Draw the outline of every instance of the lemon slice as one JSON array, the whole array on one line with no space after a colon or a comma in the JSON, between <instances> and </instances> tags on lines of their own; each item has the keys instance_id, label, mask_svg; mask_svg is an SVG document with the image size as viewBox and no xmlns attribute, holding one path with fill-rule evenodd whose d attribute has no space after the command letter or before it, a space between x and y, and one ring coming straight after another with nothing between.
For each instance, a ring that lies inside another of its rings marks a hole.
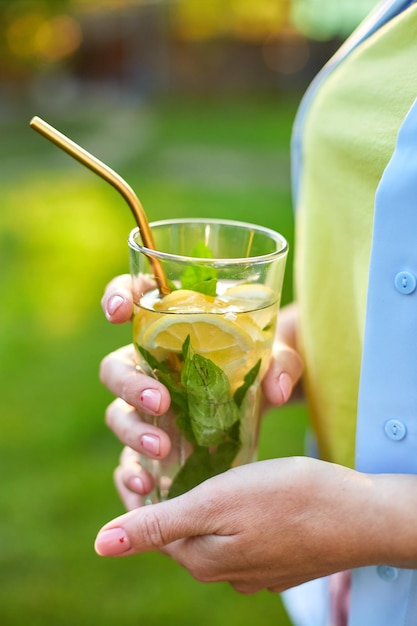
<instances>
[{"instance_id":1,"label":"lemon slice","mask_svg":"<svg viewBox=\"0 0 417 626\"><path fill-rule=\"evenodd\" d=\"M144 344L150 349L162 348L171 351L180 352L185 339L189 334L194 351L204 354L219 350L226 350L237 346L243 352L253 348L254 342L248 332L233 322L222 317L210 314L201 313L199 314L182 314L164 317L157 320L146 329L142 338Z\"/></svg>"},{"instance_id":2,"label":"lemon slice","mask_svg":"<svg viewBox=\"0 0 417 626\"><path fill-rule=\"evenodd\" d=\"M271 288L261 284L241 284L229 288L218 298L223 302L235 305L241 310L247 310L257 309L261 307L265 307L274 303L275 298L274 293Z\"/></svg>"},{"instance_id":3,"label":"lemon slice","mask_svg":"<svg viewBox=\"0 0 417 626\"><path fill-rule=\"evenodd\" d=\"M250 317L260 331L271 332L273 333L275 328L278 309L278 299L271 288L260 284L244 284L234 286L226 290L218 299L222 301L223 305L227 304L234 307L237 310L242 310L246 311L246 315Z\"/></svg>"},{"instance_id":4,"label":"lemon slice","mask_svg":"<svg viewBox=\"0 0 417 626\"><path fill-rule=\"evenodd\" d=\"M161 354L161 350L168 354L173 352L180 353L185 339L190 335L190 341L194 351L211 360L224 371L228 377L233 391L242 382L244 376L260 357L262 336L253 321L240 313L238 319L232 321L223 316L202 313L198 314L188 314L166 315L156 320L145 329L141 338L141 344L148 350Z\"/></svg>"},{"instance_id":5,"label":"lemon slice","mask_svg":"<svg viewBox=\"0 0 417 626\"><path fill-rule=\"evenodd\" d=\"M179 289L173 291L154 304L154 309L163 312L179 312L183 313L202 312L209 312L213 310L214 302L214 298L213 297L191 290Z\"/></svg>"}]
</instances>

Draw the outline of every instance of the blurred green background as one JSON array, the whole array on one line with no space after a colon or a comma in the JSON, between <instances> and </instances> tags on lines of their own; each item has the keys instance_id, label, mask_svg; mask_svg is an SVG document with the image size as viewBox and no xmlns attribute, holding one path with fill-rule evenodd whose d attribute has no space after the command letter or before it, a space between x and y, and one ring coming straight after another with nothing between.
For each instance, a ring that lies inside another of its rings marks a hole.
<instances>
[{"instance_id":1,"label":"blurred green background","mask_svg":"<svg viewBox=\"0 0 417 626\"><path fill-rule=\"evenodd\" d=\"M0 322L1 426L0 449L0 623L4 626L84 626L95 624L105 626L227 624L289 625L279 597L266 592L242 597L225 584L203 585L193 580L186 571L158 553L111 561L97 557L92 547L99 526L123 511L111 480L121 447L103 423L104 408L113 399L98 381L99 361L106 353L130 341L130 326L111 327L105 320L99 304L105 284L116 274L128 271L127 236L134 223L128 207L115 190L28 128L31 116L41 116L113 168L133 186L152 220L178 216L226 217L255 222L280 230L290 241L291 250L284 292L284 303L292 296L293 219L290 192L289 143L296 107L310 79L372 3L363 2L355 13L342 1L332 20L317 22L317 3L263 0L222 2L87 2L5 2L1 3L0 120ZM303 405L270 412L263 423L260 458L302 454L307 415Z\"/></svg>"}]
</instances>

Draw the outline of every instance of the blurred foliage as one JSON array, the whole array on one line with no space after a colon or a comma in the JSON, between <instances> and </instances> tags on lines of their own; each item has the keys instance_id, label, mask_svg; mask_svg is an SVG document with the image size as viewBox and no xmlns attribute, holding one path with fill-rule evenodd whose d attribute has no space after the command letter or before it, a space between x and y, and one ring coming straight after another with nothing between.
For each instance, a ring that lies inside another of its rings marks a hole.
<instances>
[{"instance_id":1,"label":"blurred foliage","mask_svg":"<svg viewBox=\"0 0 417 626\"><path fill-rule=\"evenodd\" d=\"M112 484L112 474L121 446L104 424L103 413L112 397L98 380L98 364L103 355L130 340L130 325L115 327L106 323L99 304L105 282L128 268L127 234L134 225L129 209L116 191L34 132L27 126L32 113L24 108L12 120L0 120L0 182L3 202L0 216L0 372L2 388L0 399L0 471L4 477L0 494L0 623L4 626L92 626L128 626L173 624L180 626L221 626L232 621L244 626L289 625L278 596L266 592L247 597L237 594L226 584L204 585L196 582L176 564L156 553L125 559L102 559L95 555L92 542L101 525L123 511ZM53 115L49 121L120 173L138 193L151 219L182 215L239 218L280 229L293 244L293 224L289 185L288 146L296 99L254 97L244 99L170 99L138 105L101 103L99 116L95 105ZM305 409L295 406L270 413L264 420L260 450L261 459L302 453L306 418ZM292 298L291 258L286 279L284 302Z\"/></svg>"},{"instance_id":2,"label":"blurred foliage","mask_svg":"<svg viewBox=\"0 0 417 626\"><path fill-rule=\"evenodd\" d=\"M169 6L173 17L174 29L177 34L187 39L197 39L215 37L233 37L249 41L263 41L265 37L279 32L288 25L290 0L256 0L213 0L197 3L193 0L182 0Z\"/></svg>"},{"instance_id":3,"label":"blurred foliage","mask_svg":"<svg viewBox=\"0 0 417 626\"><path fill-rule=\"evenodd\" d=\"M4 36L0 41L0 72L5 76L22 76L34 69L43 70L56 64L68 67L92 35L85 30L86 20L93 15L102 21L101 30L106 38L119 17L125 17L137 20L152 11L163 24L166 37L175 37L189 42L210 39L230 39L248 43L264 44L273 39L294 35L295 31L314 39L345 38L375 5L377 0L340 0L336 2L328 0L206 0L202 3L191 0L18 0L7 0L0 4L0 15Z\"/></svg>"},{"instance_id":4,"label":"blurred foliage","mask_svg":"<svg viewBox=\"0 0 417 626\"><path fill-rule=\"evenodd\" d=\"M325 40L337 36L344 38L348 36L379 2L379 0L339 0L336 2L333 0L291 0L291 21L299 32L314 39L321 39Z\"/></svg>"}]
</instances>

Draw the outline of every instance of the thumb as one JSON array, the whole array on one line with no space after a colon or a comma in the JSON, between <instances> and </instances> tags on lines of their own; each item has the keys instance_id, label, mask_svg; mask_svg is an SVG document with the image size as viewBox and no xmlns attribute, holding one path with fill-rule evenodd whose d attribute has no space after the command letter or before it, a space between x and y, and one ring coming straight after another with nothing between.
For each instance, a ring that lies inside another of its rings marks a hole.
<instances>
[{"instance_id":1,"label":"thumb","mask_svg":"<svg viewBox=\"0 0 417 626\"><path fill-rule=\"evenodd\" d=\"M101 300L101 304L106 317L111 323L120 324L126 322L131 319L133 308L132 289L131 284L132 280L130 275L124 274L115 278L106 286L104 294Z\"/></svg>"},{"instance_id":2,"label":"thumb","mask_svg":"<svg viewBox=\"0 0 417 626\"><path fill-rule=\"evenodd\" d=\"M204 534L205 521L208 517L205 513L205 505L193 489L193 496L189 497L188 493L168 501L138 508L111 521L100 530L95 541L95 551L102 556L125 556L160 549L178 539Z\"/></svg>"}]
</instances>

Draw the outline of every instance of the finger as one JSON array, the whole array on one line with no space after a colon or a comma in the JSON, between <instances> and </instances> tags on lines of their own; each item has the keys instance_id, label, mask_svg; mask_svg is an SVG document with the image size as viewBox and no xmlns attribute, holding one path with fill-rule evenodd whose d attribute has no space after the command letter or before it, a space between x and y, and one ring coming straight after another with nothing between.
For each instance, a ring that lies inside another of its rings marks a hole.
<instances>
[{"instance_id":1,"label":"finger","mask_svg":"<svg viewBox=\"0 0 417 626\"><path fill-rule=\"evenodd\" d=\"M133 311L132 281L130 275L124 274L113 279L106 287L101 303L104 312L106 317L110 322L118 324L123 323L131 319Z\"/></svg>"},{"instance_id":2,"label":"finger","mask_svg":"<svg viewBox=\"0 0 417 626\"><path fill-rule=\"evenodd\" d=\"M104 385L115 395L122 398L130 405L151 415L159 415L163 414L168 410L170 403L170 398L169 393L165 387L156 380L146 375L137 368L135 362L134 348L130 345L109 354L102 361L100 367L100 378Z\"/></svg>"},{"instance_id":3,"label":"finger","mask_svg":"<svg viewBox=\"0 0 417 626\"><path fill-rule=\"evenodd\" d=\"M128 511L130 511L141 506L142 504L142 497L137 493L136 493L124 484L123 480L119 478L119 474L120 466L118 466L114 473L114 479L117 491L123 503Z\"/></svg>"},{"instance_id":4,"label":"finger","mask_svg":"<svg viewBox=\"0 0 417 626\"><path fill-rule=\"evenodd\" d=\"M300 579L295 580L293 584L288 584L288 579L284 576L278 580L276 576L273 574L271 580L265 579L264 575L253 580L252 574L248 580L248 576L242 576L242 580L232 581L230 582L231 586L239 593L246 595L257 593L263 590L266 590L272 593L281 593L290 587L300 584L306 580Z\"/></svg>"},{"instance_id":5,"label":"finger","mask_svg":"<svg viewBox=\"0 0 417 626\"><path fill-rule=\"evenodd\" d=\"M125 445L120 458L120 463L114 472L114 481L119 494L129 511L130 510L142 504L142 498L139 496L144 496L150 493L154 487L154 481L152 475L145 469L141 463L140 456L136 451Z\"/></svg>"},{"instance_id":6,"label":"finger","mask_svg":"<svg viewBox=\"0 0 417 626\"><path fill-rule=\"evenodd\" d=\"M257 593L263 589L263 587L245 581L243 582L240 581L236 582L232 582L230 583L234 590L241 594L246 595L251 595Z\"/></svg>"},{"instance_id":7,"label":"finger","mask_svg":"<svg viewBox=\"0 0 417 626\"><path fill-rule=\"evenodd\" d=\"M284 344L280 343L275 343L273 355L270 366L263 380L263 390L267 401L274 406L280 406L288 401L301 377L303 370L303 363L298 353Z\"/></svg>"},{"instance_id":8,"label":"finger","mask_svg":"<svg viewBox=\"0 0 417 626\"><path fill-rule=\"evenodd\" d=\"M144 496L151 492L154 487L154 481L153 477L146 469L141 462L140 455L132 448L125 446L120 457L120 463L115 470L114 475L116 486L119 491L126 489L130 492L140 496Z\"/></svg>"},{"instance_id":9,"label":"finger","mask_svg":"<svg viewBox=\"0 0 417 626\"><path fill-rule=\"evenodd\" d=\"M108 523L99 531L95 543L95 551L102 556L125 556L158 549L184 538L202 535L209 531L210 524L209 519L213 523L208 499L201 496L205 493L204 489L193 490L179 497L160 503L139 508L115 519Z\"/></svg>"},{"instance_id":10,"label":"finger","mask_svg":"<svg viewBox=\"0 0 417 626\"><path fill-rule=\"evenodd\" d=\"M122 399L118 398L108 406L106 413L106 422L109 427L124 445L153 459L160 459L165 458L169 453L171 448L170 437L162 430L153 425L143 421L133 407L129 405ZM128 477L133 465L131 460L127 463L125 476Z\"/></svg>"}]
</instances>

